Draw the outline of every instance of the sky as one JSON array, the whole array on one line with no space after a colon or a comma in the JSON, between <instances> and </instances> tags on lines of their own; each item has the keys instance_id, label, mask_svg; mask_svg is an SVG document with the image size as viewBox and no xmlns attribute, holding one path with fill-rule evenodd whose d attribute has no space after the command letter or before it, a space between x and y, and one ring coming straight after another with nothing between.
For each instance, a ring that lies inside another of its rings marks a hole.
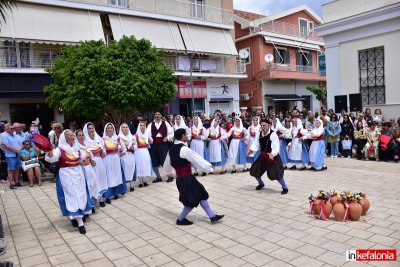
<instances>
[{"instance_id":1,"label":"sky","mask_svg":"<svg viewBox=\"0 0 400 267\"><path fill-rule=\"evenodd\" d=\"M266 15L271 15L279 13L301 5L306 5L312 9L316 13L321 17L323 17L321 5L325 3L330 2L330 0L233 0L235 9L258 13Z\"/></svg>"}]
</instances>

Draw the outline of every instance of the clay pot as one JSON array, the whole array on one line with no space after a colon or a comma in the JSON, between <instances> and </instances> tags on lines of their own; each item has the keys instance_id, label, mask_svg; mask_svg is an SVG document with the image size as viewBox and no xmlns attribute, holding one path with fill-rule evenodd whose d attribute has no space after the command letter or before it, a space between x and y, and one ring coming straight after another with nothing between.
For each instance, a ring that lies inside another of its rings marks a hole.
<instances>
[{"instance_id":1,"label":"clay pot","mask_svg":"<svg viewBox=\"0 0 400 267\"><path fill-rule=\"evenodd\" d=\"M363 192L361 195L363 198L361 202L360 200L360 203L362 207L362 214L360 215L366 215L366 214L370 207L370 201L367 199L365 194Z\"/></svg>"},{"instance_id":2,"label":"clay pot","mask_svg":"<svg viewBox=\"0 0 400 267\"><path fill-rule=\"evenodd\" d=\"M326 202L325 200L324 209L325 211L327 216L327 220L329 218L332 212L332 205L328 199ZM321 212L321 209L322 201L320 201L319 206L321 208L319 208ZM324 219L321 215L321 218L319 219Z\"/></svg>"},{"instance_id":3,"label":"clay pot","mask_svg":"<svg viewBox=\"0 0 400 267\"><path fill-rule=\"evenodd\" d=\"M346 208L345 207L341 199L339 198L336 203L333 207L333 213L336 221L344 221L345 218L344 217Z\"/></svg>"},{"instance_id":4,"label":"clay pot","mask_svg":"<svg viewBox=\"0 0 400 267\"><path fill-rule=\"evenodd\" d=\"M314 205L312 206L311 213L312 214L317 218L318 218L320 212L320 208L319 204L320 200L316 200ZM311 202L310 203L311 205Z\"/></svg>"},{"instance_id":5,"label":"clay pot","mask_svg":"<svg viewBox=\"0 0 400 267\"><path fill-rule=\"evenodd\" d=\"M358 221L361 215L363 210L361 204L359 204L357 200L352 200L350 204L349 205L349 218L354 221Z\"/></svg>"},{"instance_id":6,"label":"clay pot","mask_svg":"<svg viewBox=\"0 0 400 267\"><path fill-rule=\"evenodd\" d=\"M338 199L338 195L336 192L331 196L330 201L330 202L332 205L333 206L337 203Z\"/></svg>"}]
</instances>

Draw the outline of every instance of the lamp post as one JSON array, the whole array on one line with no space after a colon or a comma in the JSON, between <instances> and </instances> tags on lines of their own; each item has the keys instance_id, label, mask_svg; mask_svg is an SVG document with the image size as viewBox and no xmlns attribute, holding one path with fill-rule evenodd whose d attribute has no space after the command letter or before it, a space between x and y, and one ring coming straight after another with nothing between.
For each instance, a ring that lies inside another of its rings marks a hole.
<instances>
[{"instance_id":1,"label":"lamp post","mask_svg":"<svg viewBox=\"0 0 400 267\"><path fill-rule=\"evenodd\" d=\"M194 103L195 103L194 99L194 95L193 78L193 68L192 61L194 54L190 53L188 53L189 57L190 69L190 85L191 89L192 103L192 118L194 115L195 108Z\"/></svg>"}]
</instances>

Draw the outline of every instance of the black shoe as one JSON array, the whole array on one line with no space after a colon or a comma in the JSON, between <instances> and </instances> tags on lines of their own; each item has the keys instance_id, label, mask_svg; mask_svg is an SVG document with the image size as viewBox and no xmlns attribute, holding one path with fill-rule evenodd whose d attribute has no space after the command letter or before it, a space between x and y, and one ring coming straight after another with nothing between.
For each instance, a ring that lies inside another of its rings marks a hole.
<instances>
[{"instance_id":1,"label":"black shoe","mask_svg":"<svg viewBox=\"0 0 400 267\"><path fill-rule=\"evenodd\" d=\"M284 170L288 169L287 166L284 166Z\"/></svg>"},{"instance_id":2,"label":"black shoe","mask_svg":"<svg viewBox=\"0 0 400 267\"><path fill-rule=\"evenodd\" d=\"M236 170L231 170L231 174L236 173Z\"/></svg>"},{"instance_id":3,"label":"black shoe","mask_svg":"<svg viewBox=\"0 0 400 267\"><path fill-rule=\"evenodd\" d=\"M80 226L79 229L80 234L86 234L86 230L84 226Z\"/></svg>"},{"instance_id":4,"label":"black shoe","mask_svg":"<svg viewBox=\"0 0 400 267\"><path fill-rule=\"evenodd\" d=\"M117 195L115 197L114 195L114 200L116 200L120 197Z\"/></svg>"},{"instance_id":5,"label":"black shoe","mask_svg":"<svg viewBox=\"0 0 400 267\"><path fill-rule=\"evenodd\" d=\"M210 218L211 223L213 224L217 222L223 218L225 216L223 215L215 215L214 217Z\"/></svg>"},{"instance_id":6,"label":"black shoe","mask_svg":"<svg viewBox=\"0 0 400 267\"><path fill-rule=\"evenodd\" d=\"M290 170L296 170L296 166L294 164L293 166L288 169Z\"/></svg>"},{"instance_id":7,"label":"black shoe","mask_svg":"<svg viewBox=\"0 0 400 267\"><path fill-rule=\"evenodd\" d=\"M199 174L197 172L192 175L197 176L199 175Z\"/></svg>"},{"instance_id":8,"label":"black shoe","mask_svg":"<svg viewBox=\"0 0 400 267\"><path fill-rule=\"evenodd\" d=\"M172 177L168 177L167 181L168 183L173 181L175 179Z\"/></svg>"},{"instance_id":9,"label":"black shoe","mask_svg":"<svg viewBox=\"0 0 400 267\"><path fill-rule=\"evenodd\" d=\"M322 170L326 170L329 169L325 166L326 167L322 167Z\"/></svg>"},{"instance_id":10,"label":"black shoe","mask_svg":"<svg viewBox=\"0 0 400 267\"><path fill-rule=\"evenodd\" d=\"M19 187L24 186L19 182L14 185L17 187Z\"/></svg>"},{"instance_id":11,"label":"black shoe","mask_svg":"<svg viewBox=\"0 0 400 267\"><path fill-rule=\"evenodd\" d=\"M265 185L264 184L262 185L259 184L259 186L258 184L255 190L261 190Z\"/></svg>"},{"instance_id":12,"label":"black shoe","mask_svg":"<svg viewBox=\"0 0 400 267\"><path fill-rule=\"evenodd\" d=\"M227 171L225 170L220 173L222 175L227 173Z\"/></svg>"},{"instance_id":13,"label":"black shoe","mask_svg":"<svg viewBox=\"0 0 400 267\"><path fill-rule=\"evenodd\" d=\"M111 204L111 199L107 198L109 199L106 199L106 203L109 204Z\"/></svg>"},{"instance_id":14,"label":"black shoe","mask_svg":"<svg viewBox=\"0 0 400 267\"><path fill-rule=\"evenodd\" d=\"M283 189L281 193L283 195L288 193L288 189Z\"/></svg>"},{"instance_id":15,"label":"black shoe","mask_svg":"<svg viewBox=\"0 0 400 267\"><path fill-rule=\"evenodd\" d=\"M134 191L134 187L130 187L130 192L133 192Z\"/></svg>"},{"instance_id":16,"label":"black shoe","mask_svg":"<svg viewBox=\"0 0 400 267\"><path fill-rule=\"evenodd\" d=\"M247 171L247 169L243 169L242 171L243 173Z\"/></svg>"},{"instance_id":17,"label":"black shoe","mask_svg":"<svg viewBox=\"0 0 400 267\"><path fill-rule=\"evenodd\" d=\"M153 180L153 184L154 183L162 182L162 179L160 178L155 178L157 179Z\"/></svg>"},{"instance_id":18,"label":"black shoe","mask_svg":"<svg viewBox=\"0 0 400 267\"><path fill-rule=\"evenodd\" d=\"M202 172L202 175L203 177L207 175L206 174L205 172Z\"/></svg>"},{"instance_id":19,"label":"black shoe","mask_svg":"<svg viewBox=\"0 0 400 267\"><path fill-rule=\"evenodd\" d=\"M10 189L17 189L15 185L10 185Z\"/></svg>"},{"instance_id":20,"label":"black shoe","mask_svg":"<svg viewBox=\"0 0 400 267\"><path fill-rule=\"evenodd\" d=\"M303 167L298 170L301 171L302 171L307 169L304 165Z\"/></svg>"},{"instance_id":21,"label":"black shoe","mask_svg":"<svg viewBox=\"0 0 400 267\"><path fill-rule=\"evenodd\" d=\"M139 188L142 188L143 186L143 184L139 184Z\"/></svg>"},{"instance_id":22,"label":"black shoe","mask_svg":"<svg viewBox=\"0 0 400 267\"><path fill-rule=\"evenodd\" d=\"M92 214L94 214L96 212L94 207L92 207Z\"/></svg>"},{"instance_id":23,"label":"black shoe","mask_svg":"<svg viewBox=\"0 0 400 267\"><path fill-rule=\"evenodd\" d=\"M84 217L82 217L83 222L86 222L86 218L87 218L90 216L86 214L85 213Z\"/></svg>"},{"instance_id":24,"label":"black shoe","mask_svg":"<svg viewBox=\"0 0 400 267\"><path fill-rule=\"evenodd\" d=\"M123 195L121 196L125 195L125 192L124 192L120 194Z\"/></svg>"},{"instance_id":25,"label":"black shoe","mask_svg":"<svg viewBox=\"0 0 400 267\"><path fill-rule=\"evenodd\" d=\"M194 223L190 221L185 218L186 219L184 219L181 221L177 219L176 224L179 225L191 225Z\"/></svg>"},{"instance_id":26,"label":"black shoe","mask_svg":"<svg viewBox=\"0 0 400 267\"><path fill-rule=\"evenodd\" d=\"M106 206L104 202L101 202L99 203L100 207L105 207Z\"/></svg>"},{"instance_id":27,"label":"black shoe","mask_svg":"<svg viewBox=\"0 0 400 267\"><path fill-rule=\"evenodd\" d=\"M5 267L12 266L13 266L13 263L9 262L5 261L7 262L2 262L3 265L1 265ZM6 248L4 247L2 248L0 248L0 256L5 254L6 252Z\"/></svg>"},{"instance_id":28,"label":"black shoe","mask_svg":"<svg viewBox=\"0 0 400 267\"><path fill-rule=\"evenodd\" d=\"M78 223L76 219L72 219L74 220L71 220L71 223L73 227L78 227Z\"/></svg>"},{"instance_id":29,"label":"black shoe","mask_svg":"<svg viewBox=\"0 0 400 267\"><path fill-rule=\"evenodd\" d=\"M317 169L313 167L312 166L309 170L317 171Z\"/></svg>"},{"instance_id":30,"label":"black shoe","mask_svg":"<svg viewBox=\"0 0 400 267\"><path fill-rule=\"evenodd\" d=\"M148 185L145 181L143 185L144 187L148 186Z\"/></svg>"}]
</instances>

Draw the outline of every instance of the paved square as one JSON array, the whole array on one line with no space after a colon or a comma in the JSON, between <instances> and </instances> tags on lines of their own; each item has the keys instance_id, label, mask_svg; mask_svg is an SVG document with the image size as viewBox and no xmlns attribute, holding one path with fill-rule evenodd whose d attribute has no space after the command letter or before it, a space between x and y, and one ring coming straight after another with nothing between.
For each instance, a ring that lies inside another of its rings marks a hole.
<instances>
[{"instance_id":1,"label":"paved square","mask_svg":"<svg viewBox=\"0 0 400 267\"><path fill-rule=\"evenodd\" d=\"M246 173L215 175L197 178L203 183L210 194L210 202L213 209L226 216L221 223L212 226L201 208L196 209L187 217L195 223L191 226L179 227L175 225L176 218L182 208L175 184L159 183L135 190L92 215L86 224L87 234L82 236L71 225L68 219L61 216L56 197L55 184L48 182L41 187L30 188L26 186L14 191L2 185L0 209L7 242L7 252L0 260L12 260L16 266L220 266L316 266L366 265L362 263L345 262L345 251L349 249L388 248L400 249L400 165L392 163L368 162L351 159L332 159L327 159L328 171L323 172L297 171L285 171L285 177L289 187L289 194L281 197L279 183L267 181L265 190L255 191L256 181ZM333 188L365 192L372 203L369 213L356 222L319 221L307 215L308 195L322 189L329 190ZM375 266L400 266L399 261L388 264L370 262Z\"/></svg>"}]
</instances>

